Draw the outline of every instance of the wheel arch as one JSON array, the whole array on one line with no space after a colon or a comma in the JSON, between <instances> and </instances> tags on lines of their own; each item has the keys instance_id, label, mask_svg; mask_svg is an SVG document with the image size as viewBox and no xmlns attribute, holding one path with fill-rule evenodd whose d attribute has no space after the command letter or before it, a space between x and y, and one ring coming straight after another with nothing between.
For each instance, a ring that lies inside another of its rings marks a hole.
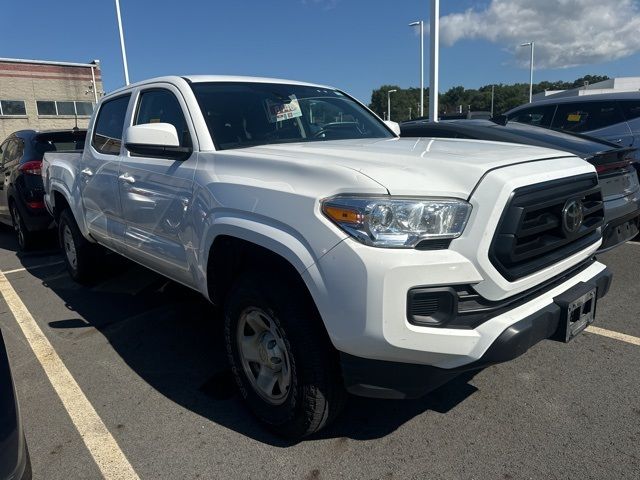
<instances>
[{"instance_id":1,"label":"wheel arch","mask_svg":"<svg viewBox=\"0 0 640 480\"><path fill-rule=\"evenodd\" d=\"M215 304L222 304L227 293L240 274L248 270L265 269L271 270L280 275L285 275L299 286L318 313L318 318L322 319L316 297L322 289L322 285L316 285L314 277L303 274L319 260L302 235L283 225L274 225L253 218L231 217L220 218L210 229L209 241L203 244L208 246L202 253L202 265L206 265L203 293ZM331 250L332 244L325 251Z\"/></svg>"}]
</instances>

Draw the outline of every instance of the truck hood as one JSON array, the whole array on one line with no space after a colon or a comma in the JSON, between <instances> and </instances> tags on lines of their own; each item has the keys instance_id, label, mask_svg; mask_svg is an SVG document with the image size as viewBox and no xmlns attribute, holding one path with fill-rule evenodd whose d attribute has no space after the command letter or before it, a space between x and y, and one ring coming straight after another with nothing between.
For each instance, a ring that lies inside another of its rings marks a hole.
<instances>
[{"instance_id":1,"label":"truck hood","mask_svg":"<svg viewBox=\"0 0 640 480\"><path fill-rule=\"evenodd\" d=\"M393 195L424 195L427 190L429 195L467 198L484 175L491 170L519 163L559 157L572 157L567 153L545 148L497 142L455 139L427 138L397 138L385 139L345 140L267 145L244 149L261 155L283 157L295 162L315 162L342 166L362 173L386 188Z\"/></svg>"}]
</instances>

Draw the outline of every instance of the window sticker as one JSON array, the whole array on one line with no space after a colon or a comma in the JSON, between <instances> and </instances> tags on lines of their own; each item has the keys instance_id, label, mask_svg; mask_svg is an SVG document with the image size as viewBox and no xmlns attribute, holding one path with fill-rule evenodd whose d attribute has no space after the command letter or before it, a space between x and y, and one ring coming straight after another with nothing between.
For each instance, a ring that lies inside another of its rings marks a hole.
<instances>
[{"instance_id":1,"label":"window sticker","mask_svg":"<svg viewBox=\"0 0 640 480\"><path fill-rule=\"evenodd\" d=\"M289 95L290 101L286 103L280 102L275 102L267 98L265 101L270 123L274 123L302 116L302 111L296 96L294 95Z\"/></svg>"},{"instance_id":2,"label":"window sticker","mask_svg":"<svg viewBox=\"0 0 640 480\"><path fill-rule=\"evenodd\" d=\"M581 119L581 115L579 114L569 114L567 117L567 121L572 122L579 122Z\"/></svg>"}]
</instances>

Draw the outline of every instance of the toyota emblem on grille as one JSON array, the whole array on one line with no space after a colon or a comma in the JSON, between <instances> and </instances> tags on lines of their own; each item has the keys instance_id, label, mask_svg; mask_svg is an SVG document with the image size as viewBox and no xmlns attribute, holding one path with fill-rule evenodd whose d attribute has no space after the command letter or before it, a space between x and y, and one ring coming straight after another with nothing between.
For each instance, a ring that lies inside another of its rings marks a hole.
<instances>
[{"instance_id":1,"label":"toyota emblem on grille","mask_svg":"<svg viewBox=\"0 0 640 480\"><path fill-rule=\"evenodd\" d=\"M569 234L573 234L577 232L582 225L584 218L584 209L583 204L580 200L572 199L566 202L562 212L562 222L564 231Z\"/></svg>"}]
</instances>

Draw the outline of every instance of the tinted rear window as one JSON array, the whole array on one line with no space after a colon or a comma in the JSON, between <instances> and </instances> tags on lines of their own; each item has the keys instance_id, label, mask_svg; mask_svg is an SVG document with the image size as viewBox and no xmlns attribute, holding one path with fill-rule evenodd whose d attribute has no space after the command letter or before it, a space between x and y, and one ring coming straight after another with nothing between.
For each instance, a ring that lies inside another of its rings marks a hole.
<instances>
[{"instance_id":1,"label":"tinted rear window","mask_svg":"<svg viewBox=\"0 0 640 480\"><path fill-rule=\"evenodd\" d=\"M86 130L79 130L76 132L71 131L67 132L54 132L39 134L34 139L34 148L36 153L41 157L47 152L54 151L60 151L83 150L86 136Z\"/></svg>"},{"instance_id":2,"label":"tinted rear window","mask_svg":"<svg viewBox=\"0 0 640 480\"><path fill-rule=\"evenodd\" d=\"M631 120L640 117L640 100L632 100L626 101L627 100L619 102L622 108L626 120Z\"/></svg>"}]
</instances>

